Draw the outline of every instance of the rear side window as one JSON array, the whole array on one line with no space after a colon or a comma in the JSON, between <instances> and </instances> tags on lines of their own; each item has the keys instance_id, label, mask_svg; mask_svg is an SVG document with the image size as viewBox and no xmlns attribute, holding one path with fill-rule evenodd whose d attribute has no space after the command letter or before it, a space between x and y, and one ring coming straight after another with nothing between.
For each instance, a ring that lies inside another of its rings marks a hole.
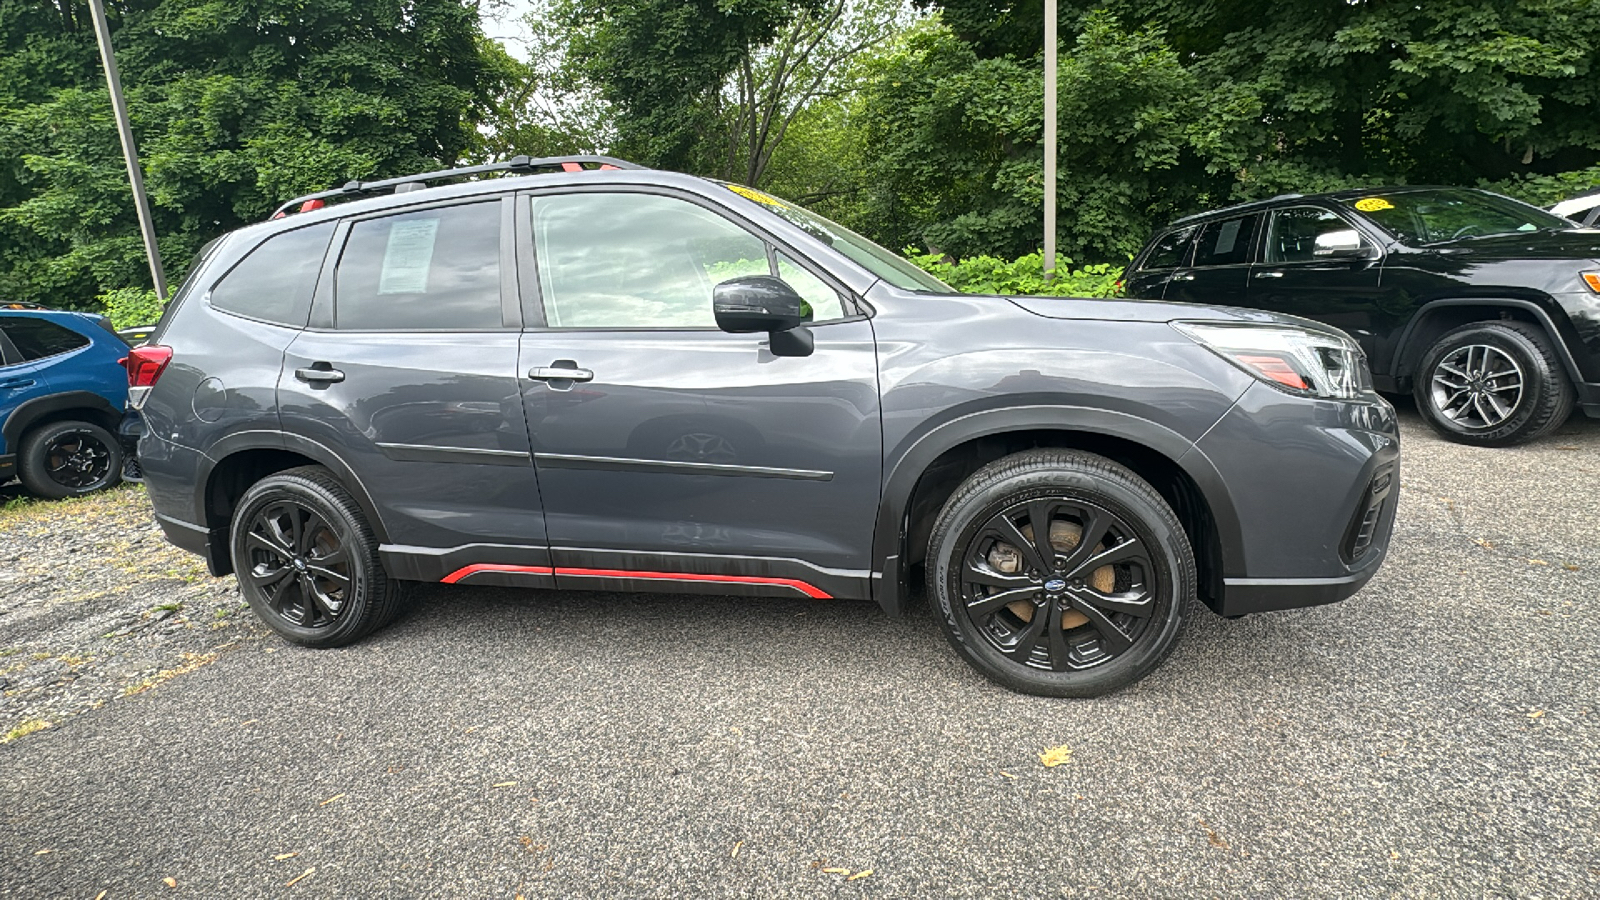
<instances>
[{"instance_id":1,"label":"rear side window","mask_svg":"<svg viewBox=\"0 0 1600 900\"><path fill-rule=\"evenodd\" d=\"M88 338L54 323L35 318L7 318L0 325L20 355L18 362L31 361L61 354L86 346L91 342Z\"/></svg>"},{"instance_id":2,"label":"rear side window","mask_svg":"<svg viewBox=\"0 0 1600 900\"><path fill-rule=\"evenodd\" d=\"M335 328L346 330L497 330L503 327L500 261L501 200L429 209L355 222L337 268L334 304Z\"/></svg>"},{"instance_id":3,"label":"rear side window","mask_svg":"<svg viewBox=\"0 0 1600 900\"><path fill-rule=\"evenodd\" d=\"M1194 236L1199 226L1190 226L1167 233L1156 240L1140 269L1157 269L1174 268L1186 265Z\"/></svg>"},{"instance_id":4,"label":"rear side window","mask_svg":"<svg viewBox=\"0 0 1600 900\"><path fill-rule=\"evenodd\" d=\"M1197 240L1193 265L1201 267L1249 263L1251 249L1260 215L1250 215L1212 222L1204 226Z\"/></svg>"},{"instance_id":5,"label":"rear side window","mask_svg":"<svg viewBox=\"0 0 1600 900\"><path fill-rule=\"evenodd\" d=\"M208 302L214 308L246 317L302 328L306 323L313 294L326 249L335 227L331 222L274 235L254 249L212 288Z\"/></svg>"}]
</instances>

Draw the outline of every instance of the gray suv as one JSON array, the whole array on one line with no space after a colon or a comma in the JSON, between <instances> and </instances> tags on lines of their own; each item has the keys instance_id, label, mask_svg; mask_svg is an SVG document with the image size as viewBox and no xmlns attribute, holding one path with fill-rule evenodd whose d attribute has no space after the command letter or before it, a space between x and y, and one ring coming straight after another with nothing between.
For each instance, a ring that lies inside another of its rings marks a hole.
<instances>
[{"instance_id":1,"label":"gray suv","mask_svg":"<svg viewBox=\"0 0 1600 900\"><path fill-rule=\"evenodd\" d=\"M204 556L213 575L237 574L241 591L265 623L291 641L310 646L347 645L395 616L402 582L867 599L898 615L921 584L956 650L983 674L1015 690L1051 696L1094 696L1141 679L1169 654L1198 600L1223 617L1340 601L1361 588L1384 559L1395 510L1399 439L1393 409L1373 391L1362 351L1336 328L1273 313L1163 302L964 296L855 233L760 191L599 157L514 160L345 187L289 202L272 220L232 232L204 250L150 342L129 354L130 397L148 426L138 448L154 509L170 541Z\"/></svg>"}]
</instances>

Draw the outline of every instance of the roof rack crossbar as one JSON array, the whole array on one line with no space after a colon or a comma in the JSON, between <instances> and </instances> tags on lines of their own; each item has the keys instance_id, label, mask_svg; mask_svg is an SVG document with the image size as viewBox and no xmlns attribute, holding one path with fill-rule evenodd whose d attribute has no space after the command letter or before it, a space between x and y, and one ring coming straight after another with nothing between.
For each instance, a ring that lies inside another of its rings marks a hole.
<instances>
[{"instance_id":1,"label":"roof rack crossbar","mask_svg":"<svg viewBox=\"0 0 1600 900\"><path fill-rule=\"evenodd\" d=\"M576 155L536 158L520 155L501 162L442 170L374 181L351 181L340 187L297 197L284 203L273 212L272 219L287 215L292 209L310 201L365 196L392 190L402 185L457 178L498 172L529 173L548 168L555 168L565 171L579 170L586 162L601 167L638 170L646 167L623 160L603 155Z\"/></svg>"}]
</instances>

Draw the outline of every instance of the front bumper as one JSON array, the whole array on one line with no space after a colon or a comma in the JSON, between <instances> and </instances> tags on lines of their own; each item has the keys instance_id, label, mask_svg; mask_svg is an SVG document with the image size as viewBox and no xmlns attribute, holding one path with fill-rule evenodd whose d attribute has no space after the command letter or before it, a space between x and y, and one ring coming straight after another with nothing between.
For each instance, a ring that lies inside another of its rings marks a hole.
<instances>
[{"instance_id":1,"label":"front bumper","mask_svg":"<svg viewBox=\"0 0 1600 900\"><path fill-rule=\"evenodd\" d=\"M1228 554L1220 595L1207 600L1215 612L1228 616L1320 605L1344 600L1359 591L1377 571L1388 552L1399 495L1399 429L1392 406L1375 395L1362 402L1311 400L1292 396L1263 384L1252 386L1229 413L1201 439L1196 448L1217 468L1229 490L1240 525L1240 545Z\"/></svg>"}]
</instances>

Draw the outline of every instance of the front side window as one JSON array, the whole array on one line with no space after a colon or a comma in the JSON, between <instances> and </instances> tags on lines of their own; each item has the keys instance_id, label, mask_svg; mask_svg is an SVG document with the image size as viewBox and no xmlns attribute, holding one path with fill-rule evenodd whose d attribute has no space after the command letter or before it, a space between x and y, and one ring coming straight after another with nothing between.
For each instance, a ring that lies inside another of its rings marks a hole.
<instances>
[{"instance_id":1,"label":"front side window","mask_svg":"<svg viewBox=\"0 0 1600 900\"><path fill-rule=\"evenodd\" d=\"M1265 262L1272 264L1314 261L1318 256L1318 238L1338 232L1353 232L1351 225L1338 215L1329 211L1310 207L1298 207L1273 212L1265 249ZM1357 241L1365 242L1363 238L1355 237Z\"/></svg>"},{"instance_id":2,"label":"front side window","mask_svg":"<svg viewBox=\"0 0 1600 900\"><path fill-rule=\"evenodd\" d=\"M77 333L51 322L33 318L7 318L0 322L0 326L17 350L20 358L13 362L26 362L66 353L89 344L89 339Z\"/></svg>"},{"instance_id":3,"label":"front side window","mask_svg":"<svg viewBox=\"0 0 1600 900\"><path fill-rule=\"evenodd\" d=\"M213 308L248 317L298 327L305 325L316 284L326 250L335 226L330 222L278 234L268 239L254 249L212 288L208 301Z\"/></svg>"},{"instance_id":4,"label":"front side window","mask_svg":"<svg viewBox=\"0 0 1600 900\"><path fill-rule=\"evenodd\" d=\"M1531 206L1497 195L1467 189L1419 189L1387 191L1350 199L1343 202L1401 240L1418 244L1430 244L1475 237L1543 231L1565 230L1574 227L1572 222Z\"/></svg>"},{"instance_id":5,"label":"front side window","mask_svg":"<svg viewBox=\"0 0 1600 900\"><path fill-rule=\"evenodd\" d=\"M1186 264L1194 236L1199 226L1188 226L1165 234L1157 240L1141 266L1141 269L1163 269L1180 267Z\"/></svg>"},{"instance_id":6,"label":"front side window","mask_svg":"<svg viewBox=\"0 0 1600 900\"><path fill-rule=\"evenodd\" d=\"M342 330L496 330L503 327L500 261L501 201L496 200L435 208L359 221L352 226L337 268L334 301L335 327Z\"/></svg>"},{"instance_id":7,"label":"front side window","mask_svg":"<svg viewBox=\"0 0 1600 900\"><path fill-rule=\"evenodd\" d=\"M734 277L777 274L813 305L814 322L842 316L842 304L836 291L781 254L774 274L766 242L710 210L677 198L634 193L582 193L533 198L531 215L541 296L547 325L553 328L716 328L711 295L716 284Z\"/></svg>"},{"instance_id":8,"label":"front side window","mask_svg":"<svg viewBox=\"0 0 1600 900\"><path fill-rule=\"evenodd\" d=\"M1260 216L1256 214L1217 221L1204 225L1197 240L1194 256L1193 267L1203 267L1249 263L1252 243Z\"/></svg>"}]
</instances>

